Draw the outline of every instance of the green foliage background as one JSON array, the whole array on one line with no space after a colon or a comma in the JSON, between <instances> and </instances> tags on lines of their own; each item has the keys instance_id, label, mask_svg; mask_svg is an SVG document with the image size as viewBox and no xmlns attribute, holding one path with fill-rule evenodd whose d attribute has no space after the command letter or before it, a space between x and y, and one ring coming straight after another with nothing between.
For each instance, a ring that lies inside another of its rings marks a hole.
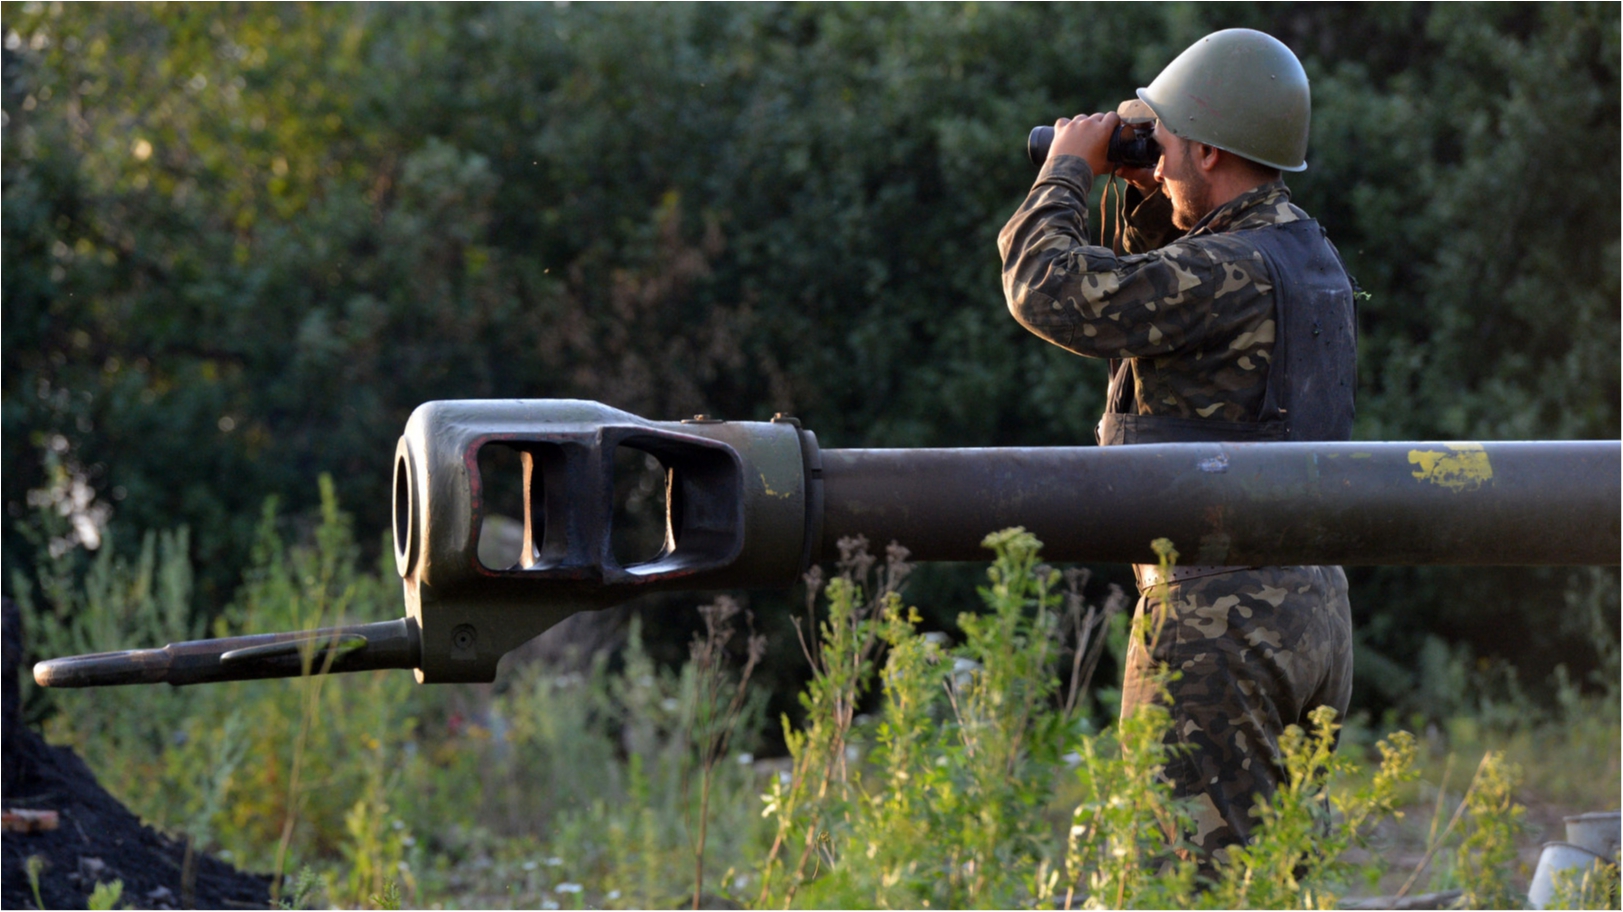
<instances>
[{"instance_id":1,"label":"green foliage background","mask_svg":"<svg viewBox=\"0 0 1623 912\"><path fill-rule=\"evenodd\" d=\"M386 526L388 454L412 407L435 397L584 397L649 416L798 414L830 447L1087 443L1102 399L1103 368L1024 335L1003 310L993 237L1031 181L1022 141L1029 126L1077 111L1114 107L1196 37L1221 26L1258 26L1293 46L1314 80L1315 118L1309 170L1291 181L1299 202L1324 222L1362 285L1360 439L1619 437L1619 26L1616 6L1600 4L857 5L24 5L3 6L3 500L18 519L50 449L117 507L112 532L129 549L140 530L190 525L200 611L224 604L242 576L263 497L280 492L291 515L313 510L317 472L333 472L362 529ZM1371 700L1403 693L1408 665L1435 635L1514 660L1537 680L1584 639L1562 606L1617 584L1568 571L1385 569L1353 573ZM4 576L32 561L32 547L7 523Z\"/></svg>"}]
</instances>

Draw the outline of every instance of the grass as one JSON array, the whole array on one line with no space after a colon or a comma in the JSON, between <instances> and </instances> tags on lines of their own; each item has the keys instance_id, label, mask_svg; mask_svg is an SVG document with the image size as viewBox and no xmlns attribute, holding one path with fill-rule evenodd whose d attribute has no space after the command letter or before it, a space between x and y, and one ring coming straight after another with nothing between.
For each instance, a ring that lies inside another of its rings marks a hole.
<instances>
[{"instance_id":1,"label":"grass","mask_svg":"<svg viewBox=\"0 0 1623 912\"><path fill-rule=\"evenodd\" d=\"M859 540L845 542L832 576L811 575L800 637L814 676L803 697L804 723L781 719L791 756L759 761L751 753L765 722L748 684L761 650L740 607L724 599L704 607L707 625L684 668L659 668L642 648L636 627L614 667L600 655L581 673L557 674L535 665L506 669L496 686L417 686L407 674L384 672L184 688L123 688L30 694L52 740L74 744L109 789L145 818L248 870L300 871L279 895L285 906L587 908L702 907L1329 907L1352 896L1457 888L1472 906L1517 905L1551 816L1618 805L1617 675L1584 693L1566 681L1558 713L1500 704L1377 738L1367 720L1351 719L1332 753L1339 721L1325 716L1285 739L1289 784L1264 811L1256 840L1203 878L1182 840L1189 816L1159 780L1165 713L1143 712L1122 724L1096 715L1085 670L1131 635L1119 602L1085 605L1079 579L1041 564L1039 542L1017 529L991 535L984 612L960 617L961 643L923 632L900 592L909 568L902 548L875 558ZM45 560L37 580L13 582L41 654L93 651L191 638L185 532L150 537L132 560L105 549L80 568L71 553ZM269 504L245 585L208 634L223 635L385 619L400 612L391 566L365 570L328 481L321 521L305 543L284 543ZM1616 872L1567 886L1574 903L1605 904L1615 894ZM1572 596L1585 611L1611 611L1599 586ZM1451 665L1436 677L1474 686Z\"/></svg>"}]
</instances>

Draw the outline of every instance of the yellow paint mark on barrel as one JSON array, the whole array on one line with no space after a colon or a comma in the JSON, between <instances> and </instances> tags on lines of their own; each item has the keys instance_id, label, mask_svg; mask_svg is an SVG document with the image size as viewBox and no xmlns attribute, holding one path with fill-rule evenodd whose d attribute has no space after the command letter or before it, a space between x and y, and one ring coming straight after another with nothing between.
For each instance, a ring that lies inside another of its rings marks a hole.
<instances>
[{"instance_id":1,"label":"yellow paint mark on barrel","mask_svg":"<svg viewBox=\"0 0 1623 912\"><path fill-rule=\"evenodd\" d=\"M1416 479L1441 486L1454 491L1476 490L1493 477L1492 468L1484 447L1478 443L1445 444L1448 452L1433 450L1410 450L1407 462L1418 467L1411 473Z\"/></svg>"},{"instance_id":2,"label":"yellow paint mark on barrel","mask_svg":"<svg viewBox=\"0 0 1623 912\"><path fill-rule=\"evenodd\" d=\"M786 499L794 495L794 490L782 491L774 489L767 477L766 473L761 472L759 473L763 487L763 492L766 496Z\"/></svg>"}]
</instances>

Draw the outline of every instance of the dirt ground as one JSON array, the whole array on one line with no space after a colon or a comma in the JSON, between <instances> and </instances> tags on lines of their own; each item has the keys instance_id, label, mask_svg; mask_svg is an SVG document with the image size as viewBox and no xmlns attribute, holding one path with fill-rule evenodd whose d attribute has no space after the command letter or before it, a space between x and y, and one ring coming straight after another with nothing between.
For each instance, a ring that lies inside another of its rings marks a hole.
<instances>
[{"instance_id":1,"label":"dirt ground","mask_svg":"<svg viewBox=\"0 0 1623 912\"><path fill-rule=\"evenodd\" d=\"M39 875L39 900L50 909L86 908L95 884L122 881L121 908L162 909L230 909L269 908L270 876L241 872L215 858L199 854L186 877L186 846L147 826L102 788L81 758L66 747L51 746L19 721L19 681L22 633L17 608L8 598L4 604L4 643L3 792L4 807L57 811L60 825L54 830L28 833L7 832L0 836L0 909L39 909L26 868L28 857L38 857L44 863Z\"/></svg>"},{"instance_id":2,"label":"dirt ground","mask_svg":"<svg viewBox=\"0 0 1623 912\"><path fill-rule=\"evenodd\" d=\"M1395 896L1424 858L1433 812L1431 807L1416 805L1405 808L1403 820L1387 820L1378 825L1371 841L1380 847L1388 866L1387 872L1376 889L1354 889L1348 899L1376 896ZM1516 888L1525 892L1529 885L1545 842L1565 840L1564 817L1596 809L1560 807L1548 803L1534 802L1526 806L1525 829L1521 835L1516 869L1512 873ZM1425 891L1430 870L1423 872L1409 894ZM1347 859L1356 863L1366 861L1367 854L1355 848L1348 853ZM1434 856L1427 868L1438 865L1444 860Z\"/></svg>"}]
</instances>

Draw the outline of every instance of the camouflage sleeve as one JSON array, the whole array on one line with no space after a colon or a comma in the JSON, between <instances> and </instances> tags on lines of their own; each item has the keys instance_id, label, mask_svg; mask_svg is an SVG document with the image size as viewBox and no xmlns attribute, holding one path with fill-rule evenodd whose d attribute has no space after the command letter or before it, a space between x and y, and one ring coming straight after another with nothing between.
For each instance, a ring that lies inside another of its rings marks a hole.
<instances>
[{"instance_id":1,"label":"camouflage sleeve","mask_svg":"<svg viewBox=\"0 0 1623 912\"><path fill-rule=\"evenodd\" d=\"M1155 252L1122 256L1089 240L1086 202L1093 178L1083 158L1057 155L1046 163L1026 200L1000 232L998 240L1007 305L1014 318L1032 332L1080 355L1111 358L1151 357L1168 354L1198 343L1210 328L1211 302L1229 290L1229 266L1215 262L1203 242L1180 241Z\"/></svg>"}]
</instances>

